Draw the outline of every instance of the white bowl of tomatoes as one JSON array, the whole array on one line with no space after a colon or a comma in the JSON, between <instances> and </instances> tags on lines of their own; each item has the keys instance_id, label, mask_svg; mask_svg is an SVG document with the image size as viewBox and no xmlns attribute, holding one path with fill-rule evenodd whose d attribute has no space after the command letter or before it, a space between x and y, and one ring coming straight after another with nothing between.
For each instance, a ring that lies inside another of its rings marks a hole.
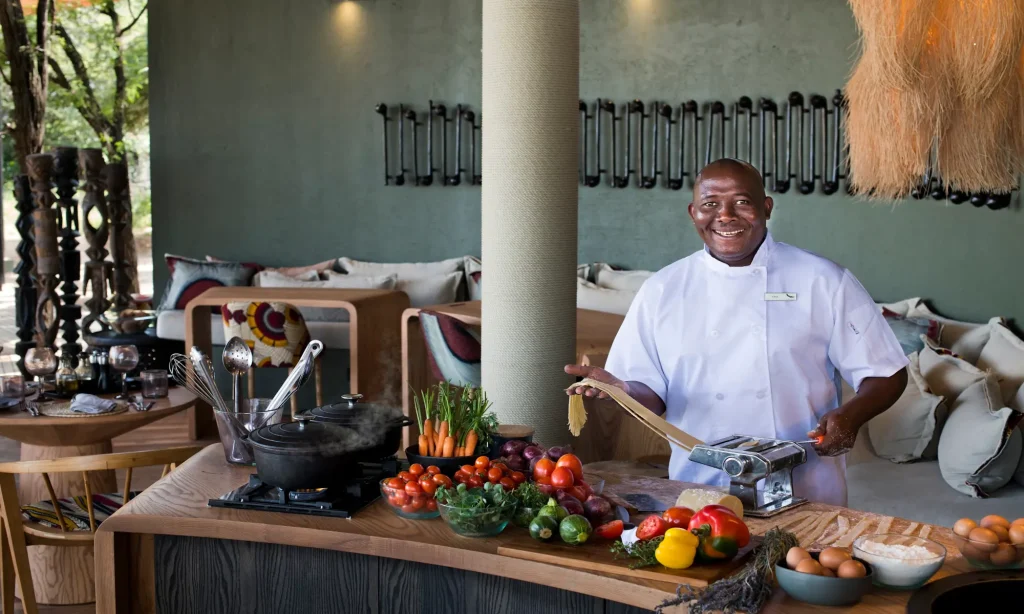
<instances>
[{"instance_id":1,"label":"white bowl of tomatoes","mask_svg":"<svg viewBox=\"0 0 1024 614\"><path fill-rule=\"evenodd\" d=\"M432 465L425 468L420 464L412 464L408 470L400 472L396 477L381 479L380 490L390 509L400 517L411 519L426 519L435 518L440 515L434 495L437 488L441 486L451 487L453 483L449 477L441 473L439 468Z\"/></svg>"}]
</instances>

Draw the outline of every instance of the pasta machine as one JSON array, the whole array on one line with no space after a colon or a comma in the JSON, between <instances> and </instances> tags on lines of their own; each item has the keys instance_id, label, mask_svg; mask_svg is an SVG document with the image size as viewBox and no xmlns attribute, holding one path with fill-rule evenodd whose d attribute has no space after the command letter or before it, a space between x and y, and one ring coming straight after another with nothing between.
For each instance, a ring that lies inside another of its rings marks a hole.
<instances>
[{"instance_id":1,"label":"pasta machine","mask_svg":"<svg viewBox=\"0 0 1024 614\"><path fill-rule=\"evenodd\" d=\"M796 442L739 435L733 435L716 441L694 446L688 457L690 461L720 469L730 476L730 494L739 498L743 505L744 515L757 518L767 518L808 502L793 493L792 469L806 462L808 452ZM759 489L758 483L764 479L764 485Z\"/></svg>"}]
</instances>

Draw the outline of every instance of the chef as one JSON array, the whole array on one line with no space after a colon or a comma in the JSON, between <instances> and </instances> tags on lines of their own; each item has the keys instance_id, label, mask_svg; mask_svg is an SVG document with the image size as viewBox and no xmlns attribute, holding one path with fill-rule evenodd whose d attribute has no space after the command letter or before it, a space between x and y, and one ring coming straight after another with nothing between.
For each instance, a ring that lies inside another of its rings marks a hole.
<instances>
[{"instance_id":1,"label":"chef","mask_svg":"<svg viewBox=\"0 0 1024 614\"><path fill-rule=\"evenodd\" d=\"M797 441L824 436L804 465L794 470L794 491L809 500L846 506L845 453L852 447L861 426L893 405L905 389L907 357L870 295L848 270L829 260L772 238L765 225L773 210L773 200L765 195L759 171L745 162L725 158L706 165L697 178L688 211L705 248L660 270L642 284L611 347L605 369L567 364L565 372L612 384L684 431L706 442L737 434ZM671 479L727 487L729 478L722 470L687 461L687 451L673 446L669 469ZM570 388L569 393L583 394L587 405L609 397L593 388ZM858 392L840 403L840 376Z\"/></svg>"}]
</instances>

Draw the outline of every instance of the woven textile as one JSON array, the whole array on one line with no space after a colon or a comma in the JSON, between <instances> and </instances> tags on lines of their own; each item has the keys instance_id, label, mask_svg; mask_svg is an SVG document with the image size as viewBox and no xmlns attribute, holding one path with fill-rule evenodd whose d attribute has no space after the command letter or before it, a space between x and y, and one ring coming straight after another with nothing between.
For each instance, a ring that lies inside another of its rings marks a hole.
<instances>
[{"instance_id":1,"label":"woven textile","mask_svg":"<svg viewBox=\"0 0 1024 614\"><path fill-rule=\"evenodd\" d=\"M434 377L439 381L447 381L454 385L462 387L470 386L476 387L481 385L481 346L479 336L456 319L444 314L428 311L420 311L419 316L421 328L428 351L428 360Z\"/></svg>"},{"instance_id":2,"label":"woven textile","mask_svg":"<svg viewBox=\"0 0 1024 614\"><path fill-rule=\"evenodd\" d=\"M571 381L562 368L575 357L579 103L579 0L487 0L482 11L482 116L487 137L482 143L482 174L488 178L482 185L482 261L487 267L487 283L483 285L482 381L500 422L535 426L535 440L550 446L567 440L564 390Z\"/></svg>"},{"instance_id":3,"label":"woven textile","mask_svg":"<svg viewBox=\"0 0 1024 614\"><path fill-rule=\"evenodd\" d=\"M253 366L258 368L265 367L289 367L295 364L310 340L310 336L302 315L295 306L282 302L232 302L222 306L221 310L225 339L230 339L236 336L241 337L249 346L253 353Z\"/></svg>"},{"instance_id":4,"label":"woven textile","mask_svg":"<svg viewBox=\"0 0 1024 614\"><path fill-rule=\"evenodd\" d=\"M90 529L88 512L84 495L74 497L57 499L64 519L64 529L70 531ZM22 506L22 517L24 521L36 523L53 528L59 528L58 517L50 500L42 501ZM119 509L124 503L122 494L118 493L92 494L94 518L97 525ZM130 492L130 499L135 497L139 492Z\"/></svg>"}]
</instances>

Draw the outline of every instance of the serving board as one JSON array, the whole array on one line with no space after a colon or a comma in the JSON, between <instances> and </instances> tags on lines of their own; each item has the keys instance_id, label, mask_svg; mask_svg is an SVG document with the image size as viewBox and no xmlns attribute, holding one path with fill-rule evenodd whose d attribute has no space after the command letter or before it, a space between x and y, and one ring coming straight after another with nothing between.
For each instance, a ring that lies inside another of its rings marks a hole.
<instances>
[{"instance_id":1,"label":"serving board","mask_svg":"<svg viewBox=\"0 0 1024 614\"><path fill-rule=\"evenodd\" d=\"M696 564L685 570L672 570L659 565L635 569L627 567L636 559L615 559L609 549L612 542L607 540L594 540L578 547L558 542L539 542L525 535L516 537L497 549L499 555L578 569L608 573L626 577L640 578L676 584L687 584L696 588L703 587L730 574L745 563L754 547L761 539L756 537L730 561L716 564Z\"/></svg>"}]
</instances>

